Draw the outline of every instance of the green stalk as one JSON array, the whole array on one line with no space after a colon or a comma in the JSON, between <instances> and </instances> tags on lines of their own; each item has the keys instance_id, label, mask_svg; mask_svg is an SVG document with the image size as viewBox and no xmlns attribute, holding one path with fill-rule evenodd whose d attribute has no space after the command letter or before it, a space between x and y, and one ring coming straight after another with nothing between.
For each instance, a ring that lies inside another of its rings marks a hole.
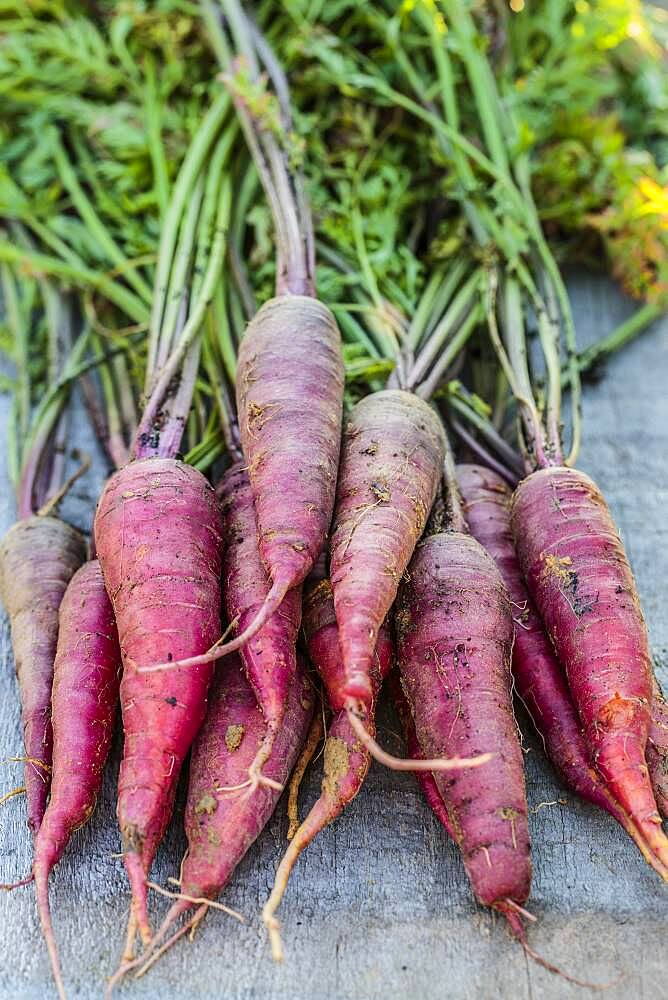
<instances>
[{"instance_id":1,"label":"green stalk","mask_svg":"<svg viewBox=\"0 0 668 1000\"><path fill-rule=\"evenodd\" d=\"M161 324L159 345L155 361L154 379L158 377L178 338L180 320L187 297L187 284L191 276L193 251L197 234L200 210L204 193L204 178L201 174L197 179L192 191L181 223L169 281L169 286L165 301L165 308Z\"/></svg>"},{"instance_id":2,"label":"green stalk","mask_svg":"<svg viewBox=\"0 0 668 1000\"><path fill-rule=\"evenodd\" d=\"M23 519L31 515L35 508L35 487L51 435L62 413L74 380L80 374L81 362L88 345L88 335L85 330L79 337L68 357L61 379L48 389L37 408L24 443L17 496L18 518ZM40 508L45 498L40 498L36 505Z\"/></svg>"},{"instance_id":3,"label":"green stalk","mask_svg":"<svg viewBox=\"0 0 668 1000\"><path fill-rule=\"evenodd\" d=\"M518 455L487 419L479 414L473 405L467 400L466 395L458 382L449 387L447 397L449 406L463 417L478 431L482 438L488 442L502 458L504 462L517 473L518 477L522 475L523 470L521 461Z\"/></svg>"},{"instance_id":4,"label":"green stalk","mask_svg":"<svg viewBox=\"0 0 668 1000\"><path fill-rule=\"evenodd\" d=\"M225 288L225 282L220 282L216 288L209 317L209 323L213 325L226 376L232 385L236 383L236 351L233 339L226 307Z\"/></svg>"},{"instance_id":5,"label":"green stalk","mask_svg":"<svg viewBox=\"0 0 668 1000\"><path fill-rule=\"evenodd\" d=\"M82 220L112 265L123 269L129 283L144 302L150 304L152 295L150 287L131 265L100 219L79 183L78 179L57 133L54 128L50 137L54 153L54 158L61 180Z\"/></svg>"},{"instance_id":6,"label":"green stalk","mask_svg":"<svg viewBox=\"0 0 668 1000\"><path fill-rule=\"evenodd\" d=\"M260 84L260 64L263 60L270 76L277 81L274 85L280 96L281 120L267 124L262 117L262 112L253 108L245 91L246 85L242 74L232 75L229 61L224 64L227 84L233 94L235 107L270 206L274 225L277 252L276 291L279 296L284 294L315 295L314 241L310 209L305 195L300 171L291 164L284 146L292 127L287 83L265 40L258 46L257 33L247 18L239 0L220 0L228 22L236 49L243 54L252 85Z\"/></svg>"},{"instance_id":7,"label":"green stalk","mask_svg":"<svg viewBox=\"0 0 668 1000\"><path fill-rule=\"evenodd\" d=\"M466 274L468 264L463 260L456 260L454 263L442 266L434 270L413 314L408 333L407 340L409 347L414 351L418 349L423 337L432 334L455 290L461 283Z\"/></svg>"},{"instance_id":8,"label":"green stalk","mask_svg":"<svg viewBox=\"0 0 668 1000\"><path fill-rule=\"evenodd\" d=\"M0 261L31 269L34 274L42 272L71 282L79 288L95 288L137 323L145 323L149 317L144 303L132 293L103 273L99 273L82 265L75 266L52 256L17 246L4 240L0 240Z\"/></svg>"},{"instance_id":9,"label":"green stalk","mask_svg":"<svg viewBox=\"0 0 668 1000\"><path fill-rule=\"evenodd\" d=\"M484 309L481 303L476 303L465 318L459 325L457 331L440 354L436 363L425 380L415 389L416 394L425 399L430 399L435 392L440 381L454 362L458 357L476 328L484 318Z\"/></svg>"},{"instance_id":10,"label":"green stalk","mask_svg":"<svg viewBox=\"0 0 668 1000\"><path fill-rule=\"evenodd\" d=\"M160 212L160 219L164 220L168 209L170 189L165 147L162 138L162 109L158 93L154 61L151 57L146 56L145 73L146 82L144 100L144 105L148 146L151 159L156 197Z\"/></svg>"},{"instance_id":11,"label":"green stalk","mask_svg":"<svg viewBox=\"0 0 668 1000\"><path fill-rule=\"evenodd\" d=\"M666 310L665 305L654 302L644 304L610 333L578 354L578 363L580 372L585 373L632 341L650 325L658 319L665 315ZM562 371L562 385L567 386L570 381L570 375L568 371Z\"/></svg>"},{"instance_id":12,"label":"green stalk","mask_svg":"<svg viewBox=\"0 0 668 1000\"><path fill-rule=\"evenodd\" d=\"M501 107L497 89L488 61L481 53L477 39L477 32L473 21L462 0L442 0L443 6L456 36L477 110L486 144L491 158L504 174L509 175L510 171L505 141L496 116L501 116Z\"/></svg>"},{"instance_id":13,"label":"green stalk","mask_svg":"<svg viewBox=\"0 0 668 1000\"><path fill-rule=\"evenodd\" d=\"M479 270L475 270L467 279L458 291L447 310L420 351L408 375L408 384L413 387L424 379L430 366L439 355L447 338L460 321L462 316L471 306L475 298L479 295L481 288L481 276Z\"/></svg>"},{"instance_id":14,"label":"green stalk","mask_svg":"<svg viewBox=\"0 0 668 1000\"><path fill-rule=\"evenodd\" d=\"M230 105L229 95L223 92L214 101L201 124L189 148L174 185L169 207L163 221L155 279L149 333L146 382L147 392L154 375L160 339L162 322L176 242L185 205L191 195L205 159L229 111Z\"/></svg>"},{"instance_id":15,"label":"green stalk","mask_svg":"<svg viewBox=\"0 0 668 1000\"><path fill-rule=\"evenodd\" d=\"M178 342L162 369L153 388L137 431L134 450L137 454L137 444L150 430L162 405L170 383L183 364L190 349L200 332L201 326L214 295L216 286L219 281L225 254L227 231L230 216L231 202L231 190L228 176L223 176L214 236L208 263L198 298L191 306L187 320L180 334Z\"/></svg>"},{"instance_id":16,"label":"green stalk","mask_svg":"<svg viewBox=\"0 0 668 1000\"><path fill-rule=\"evenodd\" d=\"M18 387L15 397L18 435L20 440L24 440L28 432L31 406L31 394L29 352L29 317L25 321L21 314L18 291L14 274L6 264L2 264L0 272L1 276L4 308L8 325L13 335L16 358L16 376Z\"/></svg>"}]
</instances>

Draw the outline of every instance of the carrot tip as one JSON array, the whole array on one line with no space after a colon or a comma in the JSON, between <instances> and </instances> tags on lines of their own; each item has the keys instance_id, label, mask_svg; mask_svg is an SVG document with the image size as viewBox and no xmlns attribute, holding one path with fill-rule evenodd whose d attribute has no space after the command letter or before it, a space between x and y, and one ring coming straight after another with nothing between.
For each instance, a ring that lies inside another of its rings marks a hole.
<instances>
[{"instance_id":1,"label":"carrot tip","mask_svg":"<svg viewBox=\"0 0 668 1000\"><path fill-rule=\"evenodd\" d=\"M615 979L604 984L598 984L582 980L570 975L544 958L529 945L526 934L526 930L522 922L522 916L535 922L537 918L529 913L512 899L505 899L495 907L506 919L512 934L528 956L537 964L551 973L575 985L597 991L604 991L620 983L627 975L623 973Z\"/></svg>"},{"instance_id":2,"label":"carrot tip","mask_svg":"<svg viewBox=\"0 0 668 1000\"><path fill-rule=\"evenodd\" d=\"M268 903L263 907L262 916L264 924L268 931L273 961L281 963L284 959L284 954L280 930L280 921L272 914L273 907Z\"/></svg>"}]
</instances>

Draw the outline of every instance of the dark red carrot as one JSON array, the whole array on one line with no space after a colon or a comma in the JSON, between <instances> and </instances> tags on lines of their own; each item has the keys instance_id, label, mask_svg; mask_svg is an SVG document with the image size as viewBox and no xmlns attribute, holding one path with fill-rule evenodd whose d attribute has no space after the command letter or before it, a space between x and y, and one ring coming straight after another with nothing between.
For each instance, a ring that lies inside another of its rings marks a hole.
<instances>
[{"instance_id":1,"label":"dark red carrot","mask_svg":"<svg viewBox=\"0 0 668 1000\"><path fill-rule=\"evenodd\" d=\"M213 489L197 470L175 459L152 458L134 461L110 479L100 499L94 525L97 551L115 613L124 668L120 694L125 736L124 754L119 777L117 810L127 870L133 893L133 916L146 943L150 939L145 879L169 819L180 768L206 713L206 695L214 666L210 665L145 674L136 665L158 659L167 661L207 650L220 634L220 598L221 536L219 507Z\"/></svg>"},{"instance_id":2,"label":"dark red carrot","mask_svg":"<svg viewBox=\"0 0 668 1000\"><path fill-rule=\"evenodd\" d=\"M664 818L668 818L668 706L658 683L653 676L653 693L651 709L651 717L646 754L650 779L660 813Z\"/></svg>"},{"instance_id":3,"label":"dark red carrot","mask_svg":"<svg viewBox=\"0 0 668 1000\"><path fill-rule=\"evenodd\" d=\"M513 651L513 672L517 691L543 741L548 756L561 775L566 785L580 796L610 813L634 839L647 860L654 865L656 860L641 834L615 799L590 761L580 722L571 697L565 673L546 634L544 625L530 597L520 570L510 524L511 490L497 473L476 465L458 465L457 474L467 522L472 534L494 558L511 598L516 629Z\"/></svg>"},{"instance_id":4,"label":"dark red carrot","mask_svg":"<svg viewBox=\"0 0 668 1000\"><path fill-rule=\"evenodd\" d=\"M582 472L557 465L536 471L520 483L513 495L511 521L520 565L528 587L567 676L569 688L581 720L590 757L610 792L630 818L661 865L668 866L668 839L663 832L644 757L649 733L652 695L652 673L647 634L631 569L608 507L594 482Z\"/></svg>"},{"instance_id":5,"label":"dark red carrot","mask_svg":"<svg viewBox=\"0 0 668 1000\"><path fill-rule=\"evenodd\" d=\"M226 472L217 489L222 511L225 546L222 565L223 596L228 620L237 622L237 629L243 633L263 606L271 587L271 582L259 553L253 496L244 462L238 461ZM266 734L251 768L251 780L260 780L262 767L270 757L274 740L282 724L287 698L296 670L296 644L301 618L301 586L287 592L277 611L240 651L247 677L252 686L266 723Z\"/></svg>"},{"instance_id":6,"label":"dark red carrot","mask_svg":"<svg viewBox=\"0 0 668 1000\"><path fill-rule=\"evenodd\" d=\"M321 795L294 834L277 870L272 892L263 908L263 920L269 931L273 956L276 961L282 961L283 953L279 923L275 914L287 887L290 875L301 853L323 828L339 816L358 793L368 772L371 756L351 728L342 693L345 677L341 655L331 585L325 578L307 589L304 604L304 632L309 656L323 681L334 715L326 737ZM375 736L375 707L380 688L392 664L393 650L390 631L386 622L379 631L377 644L370 672L371 700L365 703L365 725L371 736Z\"/></svg>"},{"instance_id":7,"label":"dark red carrot","mask_svg":"<svg viewBox=\"0 0 668 1000\"><path fill-rule=\"evenodd\" d=\"M308 730L314 707L314 693L301 660L291 678L283 726L277 735L265 772L272 780L273 786L257 785L247 794L241 795L226 790L243 782L265 736L267 727L238 656L232 655L218 665L212 687L206 720L193 746L188 793L184 821L189 846L181 866L179 894L156 934L149 950L133 962L121 967L120 974L145 963L144 971L174 942L202 919L211 903L225 888L238 864L271 817L280 795L278 790L288 779ZM180 916L194 910L192 916L170 938L169 933Z\"/></svg>"},{"instance_id":8,"label":"dark red carrot","mask_svg":"<svg viewBox=\"0 0 668 1000\"><path fill-rule=\"evenodd\" d=\"M49 875L64 853L72 833L87 821L92 813L102 783L103 771L110 748L117 705L121 664L114 618L98 562L92 560L79 569L72 578L60 606L58 644L55 658L52 700L53 735L53 774L50 799L35 841L33 871L41 924L49 952L55 981L61 998L65 994L50 914L48 891Z\"/></svg>"},{"instance_id":9,"label":"dark red carrot","mask_svg":"<svg viewBox=\"0 0 668 1000\"><path fill-rule=\"evenodd\" d=\"M241 440L255 503L260 554L271 579L272 589L266 600L264 621L279 606L286 593L304 581L324 547L333 509L339 457L343 392L343 366L339 331L331 313L317 300L301 295L288 295L268 301L249 324L240 347L237 374L237 401Z\"/></svg>"},{"instance_id":10,"label":"dark red carrot","mask_svg":"<svg viewBox=\"0 0 668 1000\"><path fill-rule=\"evenodd\" d=\"M577 979L545 959L530 946L523 920L535 921L535 917L509 898L504 905L498 907L505 917L512 934L519 942L529 957L542 967L568 981L580 986L595 989L603 989L612 984L599 985ZM416 733L411 710L402 688L398 672L393 672L390 676L390 683L394 704L400 719L408 754L417 759L422 759L424 755ZM457 839L450 816L433 774L426 772L418 772L416 776L427 804L450 837L457 843Z\"/></svg>"},{"instance_id":11,"label":"dark red carrot","mask_svg":"<svg viewBox=\"0 0 668 1000\"><path fill-rule=\"evenodd\" d=\"M214 490L199 471L177 459L198 370L201 327L222 272L231 200L227 162L236 133L234 126L221 130L227 102L215 101L197 129L174 186L160 247L148 346L147 401L132 444L132 461L109 480L98 504L94 528L97 553L116 619L124 673L120 691L125 739L119 778L117 810L125 864L133 893L124 956L132 955L137 929L146 944L150 939L146 877L171 814L179 771L204 718L213 664L151 673L140 668L199 655L209 649L221 632L221 517Z\"/></svg>"},{"instance_id":12,"label":"dark red carrot","mask_svg":"<svg viewBox=\"0 0 668 1000\"><path fill-rule=\"evenodd\" d=\"M22 712L25 754L25 782L29 828L36 834L45 811L50 784L53 738L51 718L51 692L58 631L58 610L69 581L86 557L86 546L81 534L65 522L53 516L32 515L17 522L5 535L0 546L0 595L9 617Z\"/></svg>"},{"instance_id":13,"label":"dark red carrot","mask_svg":"<svg viewBox=\"0 0 668 1000\"><path fill-rule=\"evenodd\" d=\"M510 662L513 638L513 625L508 595L492 559L473 538L456 531L431 535L418 546L399 596L395 617L398 659L403 688L410 705L419 744L428 756L492 752L495 759L473 770L463 769L450 775L434 774L472 886L479 901L504 913L510 920L529 895L531 868L522 754L512 708L510 688Z\"/></svg>"},{"instance_id":14,"label":"dark red carrot","mask_svg":"<svg viewBox=\"0 0 668 1000\"><path fill-rule=\"evenodd\" d=\"M345 427L330 550L330 576L337 619L343 671L336 708L346 708L358 738L364 739L363 712L372 699L372 665L380 628L394 601L400 581L424 527L435 496L444 460L444 436L440 421L429 405L413 394L402 390L383 390L361 400L350 413ZM403 763L386 755L385 763L403 767ZM367 739L367 748L378 757L376 745Z\"/></svg>"}]
</instances>

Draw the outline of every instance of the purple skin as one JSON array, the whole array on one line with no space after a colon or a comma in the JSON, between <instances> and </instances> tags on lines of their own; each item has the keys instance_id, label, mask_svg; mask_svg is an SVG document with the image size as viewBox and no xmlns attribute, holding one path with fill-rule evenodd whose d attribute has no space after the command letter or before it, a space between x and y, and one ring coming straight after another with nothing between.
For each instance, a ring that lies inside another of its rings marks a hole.
<instances>
[{"instance_id":1,"label":"purple skin","mask_svg":"<svg viewBox=\"0 0 668 1000\"><path fill-rule=\"evenodd\" d=\"M170 908L149 949L135 964L156 958L205 915L208 907L207 900L214 900L224 889L242 858L270 819L281 793L274 787L259 784L244 795L229 791L245 781L249 769L266 735L266 724L237 654L219 662L212 686L207 716L193 747L190 766L190 778L184 821L189 846L181 868L180 888L182 896ZM314 709L314 694L301 658L290 685L283 725L276 738L271 756L265 766L265 773L279 786L285 785L308 732ZM166 941L167 933L182 914L195 910L189 920Z\"/></svg>"},{"instance_id":2,"label":"purple skin","mask_svg":"<svg viewBox=\"0 0 668 1000\"><path fill-rule=\"evenodd\" d=\"M226 541L222 565L223 596L228 621L237 621L237 631L243 632L254 619L265 601L272 584L259 555L253 498L244 462L236 462L224 475L217 489L223 520L223 535ZM273 743L282 723L289 691L295 675L297 660L296 645L301 619L301 586L287 592L278 610L240 651L244 667L267 724L265 739L252 766L252 773L258 773L271 754Z\"/></svg>"},{"instance_id":3,"label":"purple skin","mask_svg":"<svg viewBox=\"0 0 668 1000\"><path fill-rule=\"evenodd\" d=\"M25 772L28 824L33 834L37 833L44 815L50 786L53 737L51 719L51 695L58 631L58 612L64 594L73 575L87 557L85 541L78 531L56 517L34 515L18 522L5 534L0 546L0 594L10 620L12 642L21 702L26 762Z\"/></svg>"},{"instance_id":4,"label":"purple skin","mask_svg":"<svg viewBox=\"0 0 668 1000\"><path fill-rule=\"evenodd\" d=\"M652 694L652 671L647 634L633 575L609 510L595 483L581 471L552 466L530 475L518 485L511 504L511 523L520 565L527 585L560 662L564 665L571 694L581 721L589 757L610 792L630 818L657 862L654 866L668 881L668 839L664 833L649 777L645 755L648 740Z\"/></svg>"},{"instance_id":5,"label":"purple skin","mask_svg":"<svg viewBox=\"0 0 668 1000\"><path fill-rule=\"evenodd\" d=\"M611 813L627 829L628 818L608 792L601 778L591 765L582 733L581 724L573 704L564 671L556 656L522 576L515 548L510 522L511 490L497 473L477 465L458 465L457 470L458 482L464 504L466 519L471 533L495 560L511 598L516 625L515 643L513 649L513 670L517 691L543 740L547 754L569 788L587 800Z\"/></svg>"},{"instance_id":6,"label":"purple skin","mask_svg":"<svg viewBox=\"0 0 668 1000\"><path fill-rule=\"evenodd\" d=\"M94 809L111 743L118 699L121 664L115 621L98 562L94 560L81 567L72 578L60 606L58 645L55 659L52 701L54 734L51 797L35 841L33 870L40 918L60 996L65 996L49 911L48 880L50 873L62 856L73 832L88 820Z\"/></svg>"},{"instance_id":7,"label":"purple skin","mask_svg":"<svg viewBox=\"0 0 668 1000\"><path fill-rule=\"evenodd\" d=\"M404 390L385 390L367 396L352 409L345 429L330 549L330 572L345 678L343 692L346 701L368 703L371 698L370 674L380 628L394 601L400 581L424 527L435 496L444 456L444 433L435 412L426 403Z\"/></svg>"},{"instance_id":8,"label":"purple skin","mask_svg":"<svg viewBox=\"0 0 668 1000\"><path fill-rule=\"evenodd\" d=\"M426 755L432 757L494 753L494 759L479 767L434 775L476 897L482 904L507 912L508 906L523 905L530 891L531 867L522 753L512 707L510 666L513 638L513 624L508 595L493 560L472 537L456 532L433 534L418 546L401 589L395 616L398 660L403 690L409 703L419 744Z\"/></svg>"},{"instance_id":9,"label":"purple skin","mask_svg":"<svg viewBox=\"0 0 668 1000\"><path fill-rule=\"evenodd\" d=\"M334 712L325 742L322 786L320 796L294 834L277 870L272 892L263 909L263 919L269 931L275 960L280 961L283 956L279 923L275 914L287 887L290 875L301 853L328 824L338 817L359 792L369 770L371 756L351 727L349 716L341 701L341 691L345 676L341 656L331 586L325 578L308 589L304 605L304 633L310 660L316 668L325 686L330 704ZM375 737L375 707L380 688L392 665L393 659L393 646L389 627L386 622L380 631L371 674L372 698L365 706L365 725L368 732Z\"/></svg>"},{"instance_id":10,"label":"purple skin","mask_svg":"<svg viewBox=\"0 0 668 1000\"><path fill-rule=\"evenodd\" d=\"M133 899L126 957L137 926L146 944L150 939L145 879L168 822L181 765L204 719L213 664L152 672L139 671L138 665L175 660L207 651L220 635L220 583L222 542L219 507L212 487L197 470L175 459L154 458L134 461L110 478L100 499L95 520L96 546L106 585L114 609L124 669L120 692L125 740L119 779L117 812Z\"/></svg>"},{"instance_id":11,"label":"purple skin","mask_svg":"<svg viewBox=\"0 0 668 1000\"><path fill-rule=\"evenodd\" d=\"M313 297L294 295L277 297L264 304L249 325L240 345L237 372L237 405L241 441L256 511L260 554L273 585L265 606L265 613L275 611L288 591L302 584L324 547L333 510L340 450L344 376L340 334L330 311Z\"/></svg>"}]
</instances>

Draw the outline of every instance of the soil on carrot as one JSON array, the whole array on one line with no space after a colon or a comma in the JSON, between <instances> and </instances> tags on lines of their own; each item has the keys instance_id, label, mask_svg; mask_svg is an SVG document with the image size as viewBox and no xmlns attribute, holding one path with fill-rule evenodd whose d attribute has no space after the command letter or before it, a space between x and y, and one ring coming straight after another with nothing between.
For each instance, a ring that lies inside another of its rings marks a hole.
<instances>
[{"instance_id":1,"label":"soil on carrot","mask_svg":"<svg viewBox=\"0 0 668 1000\"><path fill-rule=\"evenodd\" d=\"M331 737L326 742L324 752L324 764L323 791L325 795L333 799L338 798L340 782L347 776L349 769L349 755L348 748L344 741L336 737Z\"/></svg>"},{"instance_id":2,"label":"soil on carrot","mask_svg":"<svg viewBox=\"0 0 668 1000\"><path fill-rule=\"evenodd\" d=\"M241 744L244 733L244 726L240 724L233 724L228 726L225 737L225 741L228 751L231 753L237 750Z\"/></svg>"}]
</instances>

